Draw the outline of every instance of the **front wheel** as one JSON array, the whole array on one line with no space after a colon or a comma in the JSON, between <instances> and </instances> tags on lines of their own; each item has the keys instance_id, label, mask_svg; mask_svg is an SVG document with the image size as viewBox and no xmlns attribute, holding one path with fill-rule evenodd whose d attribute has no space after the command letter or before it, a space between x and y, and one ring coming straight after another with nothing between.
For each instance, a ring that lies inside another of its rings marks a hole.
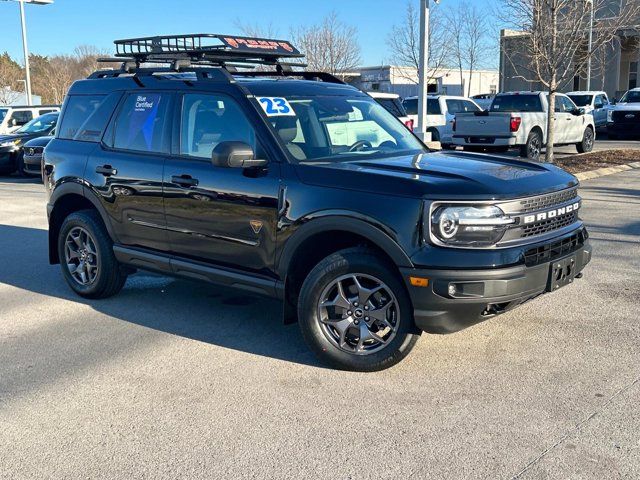
<instances>
[{"instance_id":1,"label":"front wheel","mask_svg":"<svg viewBox=\"0 0 640 480\"><path fill-rule=\"evenodd\" d=\"M126 282L127 273L116 260L113 250L113 244L97 212L92 210L84 210L73 213L66 218L61 226L58 238L58 252L63 275L71 288L80 296L93 299L106 298L114 295L120 291Z\"/></svg>"},{"instance_id":2,"label":"front wheel","mask_svg":"<svg viewBox=\"0 0 640 480\"><path fill-rule=\"evenodd\" d=\"M594 146L595 137L593 129L588 126L584 133L582 141L576 144L576 148L578 153L588 153L592 151Z\"/></svg>"},{"instance_id":3,"label":"front wheel","mask_svg":"<svg viewBox=\"0 0 640 480\"><path fill-rule=\"evenodd\" d=\"M537 131L533 131L528 136L526 144L523 146L521 148L520 156L524 157L532 161L539 161L542 149L542 139L541 135Z\"/></svg>"},{"instance_id":4,"label":"front wheel","mask_svg":"<svg viewBox=\"0 0 640 480\"><path fill-rule=\"evenodd\" d=\"M300 294L298 309L301 331L306 342L321 360L336 368L355 371L378 371L391 367L407 356L419 338L419 334L414 327L411 303L404 286L396 273L371 250L360 248L341 250L325 258L312 270L304 282Z\"/></svg>"}]
</instances>

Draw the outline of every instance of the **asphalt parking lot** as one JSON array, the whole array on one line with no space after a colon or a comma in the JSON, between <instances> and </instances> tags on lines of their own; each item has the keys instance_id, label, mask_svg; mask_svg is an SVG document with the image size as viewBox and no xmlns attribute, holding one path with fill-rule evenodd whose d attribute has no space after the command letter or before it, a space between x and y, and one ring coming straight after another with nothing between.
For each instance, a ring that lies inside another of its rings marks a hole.
<instances>
[{"instance_id":1,"label":"asphalt parking lot","mask_svg":"<svg viewBox=\"0 0 640 480\"><path fill-rule=\"evenodd\" d=\"M597 132L597 138L593 150L595 152L618 149L638 149L640 145L640 141L636 139L614 140L609 140L605 132ZM556 154L559 158L576 155L577 153L576 147L572 145L570 146L566 146L556 147ZM507 153L508 156L517 157L519 152L516 150L512 150Z\"/></svg>"},{"instance_id":2,"label":"asphalt parking lot","mask_svg":"<svg viewBox=\"0 0 640 480\"><path fill-rule=\"evenodd\" d=\"M584 217L591 230L595 258L581 281L491 321L451 336L424 336L409 358L393 369L370 375L327 370L308 352L295 326L281 326L278 303L211 286L147 275L134 275L120 295L105 301L84 301L70 293L57 268L47 265L46 224L43 188L36 180L0 179L0 478L316 478L339 479L382 478L477 478L570 479L640 478L640 320L640 170L584 182Z\"/></svg>"}]
</instances>

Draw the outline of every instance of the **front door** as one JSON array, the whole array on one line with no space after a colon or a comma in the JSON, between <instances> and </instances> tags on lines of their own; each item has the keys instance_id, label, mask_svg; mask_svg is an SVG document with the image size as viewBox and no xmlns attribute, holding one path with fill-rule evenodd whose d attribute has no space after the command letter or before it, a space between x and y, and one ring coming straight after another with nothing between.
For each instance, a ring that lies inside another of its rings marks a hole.
<instances>
[{"instance_id":1,"label":"front door","mask_svg":"<svg viewBox=\"0 0 640 480\"><path fill-rule=\"evenodd\" d=\"M252 147L257 157L265 158L257 134L240 103L228 93L186 93L177 101L176 118L180 120L174 124L174 151L166 164L164 174L165 208L168 233L173 252L178 255L212 263L237 267L255 272L273 268L277 224L280 168L278 162L270 162L267 167L259 169L226 168L213 165L211 159L213 149L221 142L233 141L242 142Z\"/></svg>"},{"instance_id":2,"label":"front door","mask_svg":"<svg viewBox=\"0 0 640 480\"><path fill-rule=\"evenodd\" d=\"M556 118L555 131L555 144L563 144L568 142L575 128L574 119L576 118L571 111L573 107L569 108L565 100L567 98L560 95L557 95L555 99L555 114Z\"/></svg>"}]
</instances>

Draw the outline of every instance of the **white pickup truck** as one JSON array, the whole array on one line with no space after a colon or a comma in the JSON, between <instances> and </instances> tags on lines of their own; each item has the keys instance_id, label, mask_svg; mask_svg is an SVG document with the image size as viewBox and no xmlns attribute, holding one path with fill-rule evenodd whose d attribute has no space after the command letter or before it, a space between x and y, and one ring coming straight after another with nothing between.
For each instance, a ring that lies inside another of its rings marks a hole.
<instances>
[{"instance_id":1,"label":"white pickup truck","mask_svg":"<svg viewBox=\"0 0 640 480\"><path fill-rule=\"evenodd\" d=\"M505 151L512 148L520 148L520 155L534 161L539 160L543 146L546 142L547 130L548 94L544 92L516 92L497 95L488 111L457 114L454 125L453 144L469 150L484 150ZM556 120L555 145L575 145L579 153L590 152L593 148L595 137L595 126L593 116L578 108L569 97L563 94L557 94L555 104L555 116Z\"/></svg>"}]
</instances>

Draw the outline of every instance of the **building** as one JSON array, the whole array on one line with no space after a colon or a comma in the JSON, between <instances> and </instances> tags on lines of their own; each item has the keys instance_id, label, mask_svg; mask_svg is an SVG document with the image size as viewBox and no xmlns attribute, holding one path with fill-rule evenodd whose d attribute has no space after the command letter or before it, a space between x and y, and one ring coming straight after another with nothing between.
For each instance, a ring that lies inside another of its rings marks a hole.
<instances>
[{"instance_id":1,"label":"building","mask_svg":"<svg viewBox=\"0 0 640 480\"><path fill-rule=\"evenodd\" d=\"M418 95L418 75L415 68L386 65L373 67L362 67L349 74L347 81L365 91L378 91L388 93L395 93L404 98ZM499 72L495 70L475 70L471 72L467 70L460 71L454 68L443 68L431 72L428 89L431 94L464 95L470 90L470 96L485 93L496 93L499 85Z\"/></svg>"},{"instance_id":2,"label":"building","mask_svg":"<svg viewBox=\"0 0 640 480\"><path fill-rule=\"evenodd\" d=\"M605 90L610 98L619 98L629 89L639 87L640 35L635 31L620 31L614 41L596 53L592 59L591 84L591 90ZM536 77L529 67L532 63L528 48L529 34L521 31L502 30L500 45L500 91L543 90L542 84L530 81ZM585 70L560 87L561 91L585 90L587 86L587 73ZM640 26L640 18L636 21Z\"/></svg>"},{"instance_id":3,"label":"building","mask_svg":"<svg viewBox=\"0 0 640 480\"><path fill-rule=\"evenodd\" d=\"M17 92L12 90L8 87L0 87L0 105L9 106L16 106L27 105L27 98L26 93L22 92ZM32 105L41 105L41 97L36 95L32 95Z\"/></svg>"}]
</instances>

